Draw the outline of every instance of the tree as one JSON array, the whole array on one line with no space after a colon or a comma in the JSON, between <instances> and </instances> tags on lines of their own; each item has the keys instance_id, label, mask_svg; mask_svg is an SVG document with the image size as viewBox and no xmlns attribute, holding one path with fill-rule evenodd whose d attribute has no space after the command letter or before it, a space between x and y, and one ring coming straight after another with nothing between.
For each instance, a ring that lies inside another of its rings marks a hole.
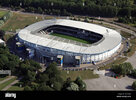
<instances>
[{"instance_id":1,"label":"tree","mask_svg":"<svg viewBox=\"0 0 136 100\"><path fill-rule=\"evenodd\" d=\"M5 31L4 30L0 30L0 38L3 39L4 34L5 36Z\"/></svg>"},{"instance_id":2,"label":"tree","mask_svg":"<svg viewBox=\"0 0 136 100\"><path fill-rule=\"evenodd\" d=\"M40 84L39 88L37 89L40 91L53 91L53 89L45 84Z\"/></svg>"},{"instance_id":3,"label":"tree","mask_svg":"<svg viewBox=\"0 0 136 100\"><path fill-rule=\"evenodd\" d=\"M25 74L26 76L28 69L29 71L30 66L28 64L24 64L23 62L21 63L20 64L19 71L20 69L20 74L24 76Z\"/></svg>"},{"instance_id":4,"label":"tree","mask_svg":"<svg viewBox=\"0 0 136 100\"><path fill-rule=\"evenodd\" d=\"M9 68L5 66L9 61L7 56L4 54L0 54L0 68L3 69L9 69Z\"/></svg>"},{"instance_id":5,"label":"tree","mask_svg":"<svg viewBox=\"0 0 136 100\"><path fill-rule=\"evenodd\" d=\"M125 16L130 17L131 15L131 8L129 7L125 7L127 8L122 8L118 13L118 15L124 17Z\"/></svg>"},{"instance_id":6,"label":"tree","mask_svg":"<svg viewBox=\"0 0 136 100\"><path fill-rule=\"evenodd\" d=\"M136 89L136 81L134 81L132 85L132 87L135 91Z\"/></svg>"},{"instance_id":7,"label":"tree","mask_svg":"<svg viewBox=\"0 0 136 100\"><path fill-rule=\"evenodd\" d=\"M27 73L27 75L25 77L26 80L30 82L35 81L35 79L36 73L34 72L32 72L28 70Z\"/></svg>"},{"instance_id":8,"label":"tree","mask_svg":"<svg viewBox=\"0 0 136 100\"><path fill-rule=\"evenodd\" d=\"M56 91L60 91L62 87L62 84L59 82L55 82L51 85L54 86L52 88Z\"/></svg>"},{"instance_id":9,"label":"tree","mask_svg":"<svg viewBox=\"0 0 136 100\"><path fill-rule=\"evenodd\" d=\"M34 70L39 70L41 68L40 64L35 61L30 59L29 61L28 59L29 64L33 67L36 69Z\"/></svg>"},{"instance_id":10,"label":"tree","mask_svg":"<svg viewBox=\"0 0 136 100\"><path fill-rule=\"evenodd\" d=\"M76 83L79 87L79 91L82 91L86 90L86 84L82 81L80 77L77 77L75 81L73 82Z\"/></svg>"},{"instance_id":11,"label":"tree","mask_svg":"<svg viewBox=\"0 0 136 100\"><path fill-rule=\"evenodd\" d=\"M131 74L131 72L133 69L132 65L130 64L132 63L126 62L124 64L123 62L123 66L125 70L126 75L127 74Z\"/></svg>"},{"instance_id":12,"label":"tree","mask_svg":"<svg viewBox=\"0 0 136 100\"><path fill-rule=\"evenodd\" d=\"M25 86L24 89L24 91L32 91L32 88L29 86Z\"/></svg>"},{"instance_id":13,"label":"tree","mask_svg":"<svg viewBox=\"0 0 136 100\"><path fill-rule=\"evenodd\" d=\"M58 70L57 66L58 65L54 62L50 64L47 68L45 72L45 74L47 74L49 78L53 78L60 75L60 71Z\"/></svg>"},{"instance_id":14,"label":"tree","mask_svg":"<svg viewBox=\"0 0 136 100\"><path fill-rule=\"evenodd\" d=\"M40 74L38 78L39 82L42 83L47 83L45 82L49 81L48 75L44 74Z\"/></svg>"},{"instance_id":15,"label":"tree","mask_svg":"<svg viewBox=\"0 0 136 100\"><path fill-rule=\"evenodd\" d=\"M66 90L71 91L79 91L79 87L76 83L72 82L70 84L66 89Z\"/></svg>"},{"instance_id":16,"label":"tree","mask_svg":"<svg viewBox=\"0 0 136 100\"><path fill-rule=\"evenodd\" d=\"M136 78L136 69L133 69L131 75L132 76Z\"/></svg>"},{"instance_id":17,"label":"tree","mask_svg":"<svg viewBox=\"0 0 136 100\"><path fill-rule=\"evenodd\" d=\"M64 83L62 89L62 91L66 91L67 89L65 88L69 87L69 86L72 81L70 77L68 78L67 79Z\"/></svg>"},{"instance_id":18,"label":"tree","mask_svg":"<svg viewBox=\"0 0 136 100\"><path fill-rule=\"evenodd\" d=\"M30 88L35 91L38 90L39 86L39 84L34 82L30 82L32 83L28 86L32 87Z\"/></svg>"},{"instance_id":19,"label":"tree","mask_svg":"<svg viewBox=\"0 0 136 100\"><path fill-rule=\"evenodd\" d=\"M43 13L43 11L41 7L38 7L37 12L39 13Z\"/></svg>"},{"instance_id":20,"label":"tree","mask_svg":"<svg viewBox=\"0 0 136 100\"><path fill-rule=\"evenodd\" d=\"M132 65L130 64L132 63L126 62L122 64L114 65L112 66L111 70L117 74L123 75L124 76L130 74L131 74L131 72L133 69Z\"/></svg>"}]
</instances>

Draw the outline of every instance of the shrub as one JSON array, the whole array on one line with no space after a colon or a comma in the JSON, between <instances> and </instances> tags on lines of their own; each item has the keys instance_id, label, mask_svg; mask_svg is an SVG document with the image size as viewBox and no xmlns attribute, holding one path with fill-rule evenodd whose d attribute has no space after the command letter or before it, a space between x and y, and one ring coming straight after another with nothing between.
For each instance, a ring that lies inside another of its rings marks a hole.
<instances>
[{"instance_id":1,"label":"shrub","mask_svg":"<svg viewBox=\"0 0 136 100\"><path fill-rule=\"evenodd\" d=\"M82 91L86 90L86 84L84 83L80 77L77 77L75 81L73 82L75 83L79 86L79 90Z\"/></svg>"},{"instance_id":2,"label":"shrub","mask_svg":"<svg viewBox=\"0 0 136 100\"><path fill-rule=\"evenodd\" d=\"M79 91L79 87L76 83L72 82L71 82L69 86L70 87L65 88L69 91Z\"/></svg>"},{"instance_id":3,"label":"shrub","mask_svg":"<svg viewBox=\"0 0 136 100\"><path fill-rule=\"evenodd\" d=\"M136 89L136 81L134 81L132 85L132 87L135 91Z\"/></svg>"},{"instance_id":4,"label":"shrub","mask_svg":"<svg viewBox=\"0 0 136 100\"><path fill-rule=\"evenodd\" d=\"M131 72L133 68L131 64L132 63L126 62L122 64L114 65L112 66L111 69L114 73L119 74L124 76L130 74L131 74Z\"/></svg>"},{"instance_id":5,"label":"shrub","mask_svg":"<svg viewBox=\"0 0 136 100\"><path fill-rule=\"evenodd\" d=\"M131 75L132 76L136 78L136 69L133 69Z\"/></svg>"}]
</instances>

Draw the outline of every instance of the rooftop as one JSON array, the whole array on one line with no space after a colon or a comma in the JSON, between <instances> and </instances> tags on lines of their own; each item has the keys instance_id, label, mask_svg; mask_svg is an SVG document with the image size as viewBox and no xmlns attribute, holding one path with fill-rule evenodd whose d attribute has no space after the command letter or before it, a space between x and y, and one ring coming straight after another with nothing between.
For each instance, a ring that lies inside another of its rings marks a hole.
<instances>
[{"instance_id":1,"label":"rooftop","mask_svg":"<svg viewBox=\"0 0 136 100\"><path fill-rule=\"evenodd\" d=\"M60 50L62 50L77 53L88 54L92 54L101 53L105 52L114 48L121 43L121 35L116 31L112 29L107 28L102 26L88 23L76 21L64 19L56 19L51 20L46 20L35 23L21 30L18 35L22 40L39 45ZM80 44L78 45L74 44L76 43L63 42L66 41L61 39L61 37L59 42L58 38L54 39L51 37L38 35L36 33L41 30L47 27L51 26L53 25L60 25L72 27L78 28L90 31L103 35L104 39L104 40L99 43L98 43L94 45L88 46L84 46Z\"/></svg>"}]
</instances>

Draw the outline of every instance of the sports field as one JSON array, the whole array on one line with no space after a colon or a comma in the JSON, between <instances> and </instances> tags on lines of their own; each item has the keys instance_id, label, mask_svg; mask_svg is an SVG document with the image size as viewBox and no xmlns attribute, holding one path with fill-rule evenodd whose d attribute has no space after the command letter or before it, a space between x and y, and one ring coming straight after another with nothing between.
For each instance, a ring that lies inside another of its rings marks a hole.
<instances>
[{"instance_id":1,"label":"sports field","mask_svg":"<svg viewBox=\"0 0 136 100\"><path fill-rule=\"evenodd\" d=\"M51 35L64 38L75 41L87 44L91 44L91 42L89 41L78 38L71 36L66 35L57 33L51 33L53 34L49 34Z\"/></svg>"}]
</instances>

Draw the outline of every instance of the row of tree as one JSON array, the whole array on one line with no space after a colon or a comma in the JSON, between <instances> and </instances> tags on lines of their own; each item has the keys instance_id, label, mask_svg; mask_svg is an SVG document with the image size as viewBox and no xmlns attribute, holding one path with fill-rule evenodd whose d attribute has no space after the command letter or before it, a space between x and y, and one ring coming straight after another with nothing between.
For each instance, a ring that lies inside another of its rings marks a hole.
<instances>
[{"instance_id":1,"label":"row of tree","mask_svg":"<svg viewBox=\"0 0 136 100\"><path fill-rule=\"evenodd\" d=\"M82 91L86 90L86 84L82 81L80 77L76 77L78 78L74 81L73 81L69 78L65 81L61 78L60 74L60 70L58 70L57 66L56 68L57 64L54 62L52 63L51 63L43 73L38 73L35 77L35 75L33 76L34 78L31 77L31 79L36 79L34 80L28 81L30 82L29 84L25 84L25 86L24 90L27 91ZM26 82L26 79L25 80Z\"/></svg>"},{"instance_id":2,"label":"row of tree","mask_svg":"<svg viewBox=\"0 0 136 100\"><path fill-rule=\"evenodd\" d=\"M35 70L35 72L39 70L41 68L40 64L32 60L29 60L21 61L18 56L15 55L10 53L8 47L1 45L0 46L0 70L11 70L13 76L14 75L20 75L25 76L25 75L30 73L28 72L34 72Z\"/></svg>"},{"instance_id":3,"label":"row of tree","mask_svg":"<svg viewBox=\"0 0 136 100\"><path fill-rule=\"evenodd\" d=\"M59 15L66 15L77 14L81 15L98 16L110 17L121 16L131 16L136 17L136 1L134 0L99 0L0 0L0 5L5 7L18 8L24 8L25 10L26 11L42 13L52 14Z\"/></svg>"},{"instance_id":4,"label":"row of tree","mask_svg":"<svg viewBox=\"0 0 136 100\"><path fill-rule=\"evenodd\" d=\"M22 78L18 85L19 86L23 86L25 91L81 91L86 90L86 85L79 77L74 81L72 81L69 77L66 81L62 79L60 73L61 73L59 69L57 68L57 64L54 62L49 65L44 72L42 72L38 69L42 69L41 68L40 64L36 62L33 60L29 60L27 59L23 61L19 59L19 57L10 53L8 48L6 46L0 45L0 70L11 70L11 75L15 75Z\"/></svg>"},{"instance_id":5,"label":"row of tree","mask_svg":"<svg viewBox=\"0 0 136 100\"><path fill-rule=\"evenodd\" d=\"M4 30L0 30L0 39L4 39L5 31Z\"/></svg>"},{"instance_id":6,"label":"row of tree","mask_svg":"<svg viewBox=\"0 0 136 100\"><path fill-rule=\"evenodd\" d=\"M132 63L126 62L121 64L115 65L114 64L111 68L111 70L115 73L120 76L121 75L125 76L126 75L133 76L131 77L136 78L136 69L133 69L132 65L130 64ZM132 84L132 87L135 91L136 89L136 82L135 80Z\"/></svg>"},{"instance_id":7,"label":"row of tree","mask_svg":"<svg viewBox=\"0 0 136 100\"><path fill-rule=\"evenodd\" d=\"M118 22L129 24L129 23L134 24L136 24L136 17L128 17L124 16L126 17L120 17L118 18Z\"/></svg>"}]
</instances>

